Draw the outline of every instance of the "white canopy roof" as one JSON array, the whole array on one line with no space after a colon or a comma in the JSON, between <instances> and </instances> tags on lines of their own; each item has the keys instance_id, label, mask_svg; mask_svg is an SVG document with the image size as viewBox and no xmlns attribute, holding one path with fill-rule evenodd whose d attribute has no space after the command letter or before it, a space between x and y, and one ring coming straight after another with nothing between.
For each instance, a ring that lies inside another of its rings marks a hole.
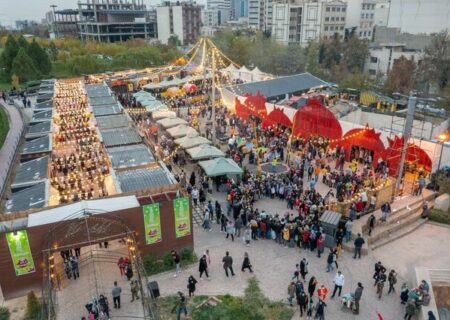
<instances>
[{"instance_id":1,"label":"white canopy roof","mask_svg":"<svg viewBox=\"0 0 450 320\"><path fill-rule=\"evenodd\" d=\"M265 74L257 67L255 67L251 72L253 74L258 75Z\"/></svg>"},{"instance_id":2,"label":"white canopy roof","mask_svg":"<svg viewBox=\"0 0 450 320\"><path fill-rule=\"evenodd\" d=\"M177 138L185 136L189 134L194 134L198 132L193 128L189 126L185 125L180 125L175 127L174 127L167 130L167 131L171 137L172 136L173 138Z\"/></svg>"},{"instance_id":3,"label":"white canopy roof","mask_svg":"<svg viewBox=\"0 0 450 320\"><path fill-rule=\"evenodd\" d=\"M193 160L205 159L209 158L224 157L225 155L221 150L215 147L208 144L204 144L186 150L186 152L190 155Z\"/></svg>"},{"instance_id":4,"label":"white canopy roof","mask_svg":"<svg viewBox=\"0 0 450 320\"><path fill-rule=\"evenodd\" d=\"M173 117L169 118L165 118L157 121L157 123L164 127L165 128L169 128L174 127L178 125L183 124L187 125L189 123L183 119L176 117Z\"/></svg>"},{"instance_id":5,"label":"white canopy roof","mask_svg":"<svg viewBox=\"0 0 450 320\"><path fill-rule=\"evenodd\" d=\"M242 66L239 70L241 72L248 73L252 72L244 66Z\"/></svg>"},{"instance_id":6,"label":"white canopy roof","mask_svg":"<svg viewBox=\"0 0 450 320\"><path fill-rule=\"evenodd\" d=\"M230 65L223 69L221 70L224 71L229 72L233 72L239 70L238 68L234 66L235 65L231 63Z\"/></svg>"},{"instance_id":7,"label":"white canopy roof","mask_svg":"<svg viewBox=\"0 0 450 320\"><path fill-rule=\"evenodd\" d=\"M152 117L155 121L156 120L167 118L171 118L176 117L176 113L167 109L162 109L164 110L160 110L152 112Z\"/></svg>"}]
</instances>

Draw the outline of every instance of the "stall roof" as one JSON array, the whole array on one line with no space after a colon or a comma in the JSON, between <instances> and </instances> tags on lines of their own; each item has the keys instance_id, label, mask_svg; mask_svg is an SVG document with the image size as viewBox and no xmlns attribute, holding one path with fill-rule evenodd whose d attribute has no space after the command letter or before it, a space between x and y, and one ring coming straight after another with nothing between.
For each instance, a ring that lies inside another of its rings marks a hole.
<instances>
[{"instance_id":1,"label":"stall roof","mask_svg":"<svg viewBox=\"0 0 450 320\"><path fill-rule=\"evenodd\" d=\"M50 135L46 135L46 136L27 141L25 143L22 149L21 154L24 155L28 154L39 153L48 152L52 150L51 139Z\"/></svg>"},{"instance_id":2,"label":"stall roof","mask_svg":"<svg viewBox=\"0 0 450 320\"><path fill-rule=\"evenodd\" d=\"M37 122L46 121L50 121L52 117L53 113L53 110L51 109L47 109L49 110L35 110L32 117L31 122Z\"/></svg>"},{"instance_id":3,"label":"stall roof","mask_svg":"<svg viewBox=\"0 0 450 320\"><path fill-rule=\"evenodd\" d=\"M49 157L45 156L40 158L20 163L16 170L15 178L11 186L12 189L19 188L35 184L43 180L47 179L48 173L48 167Z\"/></svg>"},{"instance_id":4,"label":"stall roof","mask_svg":"<svg viewBox=\"0 0 450 320\"><path fill-rule=\"evenodd\" d=\"M89 104L95 108L95 106L104 105L112 105L117 103L115 99L111 96L97 96L95 97L90 97L89 100Z\"/></svg>"},{"instance_id":5,"label":"stall roof","mask_svg":"<svg viewBox=\"0 0 450 320\"><path fill-rule=\"evenodd\" d=\"M337 212L326 210L322 215L319 220L321 221L319 222L326 224L336 226L338 225L340 220L342 216L342 214Z\"/></svg>"},{"instance_id":6,"label":"stall roof","mask_svg":"<svg viewBox=\"0 0 450 320\"><path fill-rule=\"evenodd\" d=\"M172 184L173 182L169 175L171 174L159 166L154 168L149 168L133 170L124 171L116 173L118 183L122 192L129 192L157 187L165 185Z\"/></svg>"},{"instance_id":7,"label":"stall roof","mask_svg":"<svg viewBox=\"0 0 450 320\"><path fill-rule=\"evenodd\" d=\"M45 92L47 93L39 94L36 99L37 103L40 103L45 102L52 99L53 97L53 92Z\"/></svg>"},{"instance_id":8,"label":"stall roof","mask_svg":"<svg viewBox=\"0 0 450 320\"><path fill-rule=\"evenodd\" d=\"M46 182L41 182L34 185L11 194L10 199L6 203L5 209L7 214L8 213L27 210L33 208L41 208L46 206L48 202L48 181L44 181Z\"/></svg>"},{"instance_id":9,"label":"stall roof","mask_svg":"<svg viewBox=\"0 0 450 320\"><path fill-rule=\"evenodd\" d=\"M129 125L131 121L130 120L126 114L114 114L116 115L100 116L95 118L99 129L108 129L121 127L125 127Z\"/></svg>"},{"instance_id":10,"label":"stall roof","mask_svg":"<svg viewBox=\"0 0 450 320\"><path fill-rule=\"evenodd\" d=\"M269 80L247 83L227 87L227 89L236 92L241 92L242 94L248 93L254 95L259 92L267 98L290 94L301 91L306 91L312 88L322 86L327 86L328 83L308 73L303 73L295 75L282 77Z\"/></svg>"},{"instance_id":11,"label":"stall roof","mask_svg":"<svg viewBox=\"0 0 450 320\"><path fill-rule=\"evenodd\" d=\"M92 109L92 111L95 117L100 116L110 115L119 114L122 112L122 108L119 103L115 103L113 104L102 105L94 106Z\"/></svg>"},{"instance_id":12,"label":"stall roof","mask_svg":"<svg viewBox=\"0 0 450 320\"><path fill-rule=\"evenodd\" d=\"M123 197L116 197L104 199L92 200L87 200L74 203L43 211L37 213L33 213L28 216L28 227L32 227L49 224L66 220L70 220L79 218L83 216L85 210L90 212L92 214L104 214L105 212L109 212L139 207L139 203L135 196L127 196Z\"/></svg>"},{"instance_id":13,"label":"stall roof","mask_svg":"<svg viewBox=\"0 0 450 320\"><path fill-rule=\"evenodd\" d=\"M135 145L123 146L107 148L107 152L110 158L113 169L126 168L145 165L156 161L154 157L147 146L143 144L139 144Z\"/></svg>"},{"instance_id":14,"label":"stall roof","mask_svg":"<svg viewBox=\"0 0 450 320\"><path fill-rule=\"evenodd\" d=\"M49 109L53 108L53 99L49 99L49 100L42 102L36 104L35 106L35 110L38 109Z\"/></svg>"},{"instance_id":15,"label":"stall roof","mask_svg":"<svg viewBox=\"0 0 450 320\"><path fill-rule=\"evenodd\" d=\"M35 123L29 125L27 129L26 137L33 137L46 135L46 134L51 132L51 121L44 121Z\"/></svg>"},{"instance_id":16,"label":"stall roof","mask_svg":"<svg viewBox=\"0 0 450 320\"><path fill-rule=\"evenodd\" d=\"M100 130L101 135L105 146L107 147L123 145L136 144L142 141L141 137L135 128L117 128L119 129Z\"/></svg>"},{"instance_id":17,"label":"stall roof","mask_svg":"<svg viewBox=\"0 0 450 320\"><path fill-rule=\"evenodd\" d=\"M90 99L92 98L110 96L111 94L109 88L106 84L86 84L85 87L87 94Z\"/></svg>"}]
</instances>

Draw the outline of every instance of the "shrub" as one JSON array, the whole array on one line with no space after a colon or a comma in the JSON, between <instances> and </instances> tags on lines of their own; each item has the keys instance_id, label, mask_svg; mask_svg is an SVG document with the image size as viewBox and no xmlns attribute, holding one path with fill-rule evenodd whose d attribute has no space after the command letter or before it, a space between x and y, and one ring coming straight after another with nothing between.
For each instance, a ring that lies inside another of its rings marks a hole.
<instances>
[{"instance_id":1,"label":"shrub","mask_svg":"<svg viewBox=\"0 0 450 320\"><path fill-rule=\"evenodd\" d=\"M36 296L33 290L28 293L27 299L26 318L28 320L39 320L40 318L41 308L41 304L39 300Z\"/></svg>"},{"instance_id":2,"label":"shrub","mask_svg":"<svg viewBox=\"0 0 450 320\"><path fill-rule=\"evenodd\" d=\"M175 264L173 260L172 256L170 252L169 252L164 255L162 259L159 259L153 255L148 255L143 257L143 262L144 268L148 276L149 275L153 275L161 272L168 271L175 268ZM182 250L180 255L181 261L181 266L186 266L191 264L197 261L197 257L195 255L191 250L187 249Z\"/></svg>"},{"instance_id":3,"label":"shrub","mask_svg":"<svg viewBox=\"0 0 450 320\"><path fill-rule=\"evenodd\" d=\"M443 212L443 211L435 209L431 209L428 218L430 219L428 220L434 221L439 223L448 224L450 225L450 215Z\"/></svg>"},{"instance_id":4,"label":"shrub","mask_svg":"<svg viewBox=\"0 0 450 320\"><path fill-rule=\"evenodd\" d=\"M0 307L0 320L9 320L10 318L10 312L8 308L4 307Z\"/></svg>"},{"instance_id":5,"label":"shrub","mask_svg":"<svg viewBox=\"0 0 450 320\"><path fill-rule=\"evenodd\" d=\"M170 252L166 253L163 257L163 261L164 265L165 266L169 268L173 267L175 264L172 256Z\"/></svg>"},{"instance_id":6,"label":"shrub","mask_svg":"<svg viewBox=\"0 0 450 320\"><path fill-rule=\"evenodd\" d=\"M180 254L181 260L188 261L193 261L193 257L194 255L192 250L190 249L183 249Z\"/></svg>"}]
</instances>

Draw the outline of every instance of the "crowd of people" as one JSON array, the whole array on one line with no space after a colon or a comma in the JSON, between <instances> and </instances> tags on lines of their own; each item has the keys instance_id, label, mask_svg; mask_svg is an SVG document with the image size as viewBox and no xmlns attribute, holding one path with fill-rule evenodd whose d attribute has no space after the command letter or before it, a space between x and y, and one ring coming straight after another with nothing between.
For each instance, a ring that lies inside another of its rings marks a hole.
<instances>
[{"instance_id":1,"label":"crowd of people","mask_svg":"<svg viewBox=\"0 0 450 320\"><path fill-rule=\"evenodd\" d=\"M107 192L105 185L105 176L109 174L109 163L92 122L92 115L89 111L87 97L81 82L71 82L57 81L55 85L54 108L55 108L52 161L50 168L51 184L57 190L59 203L66 203L106 196Z\"/></svg>"}]
</instances>

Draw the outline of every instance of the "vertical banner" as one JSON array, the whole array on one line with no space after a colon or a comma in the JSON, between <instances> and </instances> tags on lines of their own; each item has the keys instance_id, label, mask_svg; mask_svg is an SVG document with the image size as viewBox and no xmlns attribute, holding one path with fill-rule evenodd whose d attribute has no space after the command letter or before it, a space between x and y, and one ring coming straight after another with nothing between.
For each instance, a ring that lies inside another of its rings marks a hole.
<instances>
[{"instance_id":1,"label":"vertical banner","mask_svg":"<svg viewBox=\"0 0 450 320\"><path fill-rule=\"evenodd\" d=\"M29 245L28 238L26 230L22 230L20 231L6 233L6 238L11 256L16 274L17 276L24 275L35 272L35 267L31 252Z\"/></svg>"},{"instance_id":2,"label":"vertical banner","mask_svg":"<svg viewBox=\"0 0 450 320\"><path fill-rule=\"evenodd\" d=\"M175 228L177 238L189 235L191 234L190 217L189 198L185 197L181 198L177 198L173 200L175 219Z\"/></svg>"},{"instance_id":3,"label":"vertical banner","mask_svg":"<svg viewBox=\"0 0 450 320\"><path fill-rule=\"evenodd\" d=\"M152 244L163 241L162 240L161 226L160 219L160 210L159 203L153 203L155 204L144 205L143 208L145 235L146 244Z\"/></svg>"}]
</instances>

